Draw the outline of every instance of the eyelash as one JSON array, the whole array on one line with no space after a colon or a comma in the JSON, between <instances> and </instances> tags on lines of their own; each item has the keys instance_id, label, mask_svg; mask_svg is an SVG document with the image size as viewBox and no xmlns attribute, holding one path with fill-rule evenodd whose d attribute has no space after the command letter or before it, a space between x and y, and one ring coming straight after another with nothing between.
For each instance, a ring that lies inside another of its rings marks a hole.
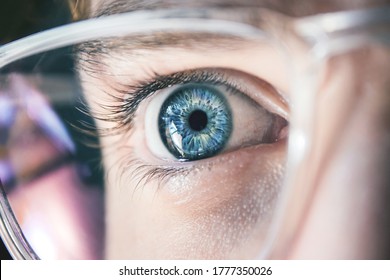
<instances>
[{"instance_id":1,"label":"eyelash","mask_svg":"<svg viewBox=\"0 0 390 280\"><path fill-rule=\"evenodd\" d=\"M184 176L190 173L192 169L192 166L179 167L177 166L172 167L162 166L154 166L143 162L135 156L131 154L126 154L126 160L118 164L122 170L119 174L121 175L119 180L125 180L128 179L136 182L133 192L134 193L138 190L142 190L149 182L153 181L157 181L157 187L156 191L160 190L163 183L171 179L176 176L180 175ZM127 175L126 170L131 170L131 174L128 174L128 177L123 175ZM121 181L119 185L123 185Z\"/></svg>"}]
</instances>

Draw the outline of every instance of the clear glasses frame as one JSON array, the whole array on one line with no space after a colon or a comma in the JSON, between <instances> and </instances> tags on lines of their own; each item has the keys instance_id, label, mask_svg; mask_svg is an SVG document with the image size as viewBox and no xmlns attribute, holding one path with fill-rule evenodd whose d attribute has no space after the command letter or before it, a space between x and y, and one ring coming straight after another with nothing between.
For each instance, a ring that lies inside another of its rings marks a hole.
<instances>
[{"instance_id":1,"label":"clear glasses frame","mask_svg":"<svg viewBox=\"0 0 390 280\"><path fill-rule=\"evenodd\" d=\"M257 26L235 21L235 13L245 13L245 9L240 10L222 9L216 10L210 9L188 10L179 9L154 11L143 11L114 15L70 24L39 33L0 47L0 69L15 61L29 56L58 48L85 42L91 40L159 31L190 32L202 32L215 33L244 38L253 38L269 36L271 40L281 41L289 58L300 57L299 63L292 63L293 80L291 101L292 107L288 145L287 174L285 178L285 188L266 245L259 255L260 258L268 258L274 250L286 247L289 239L293 235L301 215L306 206L307 191L305 197L300 197L302 203L291 213L290 203L295 199L294 193L300 192L294 184L302 165L311 149L311 132L312 122L310 117L313 113L313 90L317 81L312 75L324 59L335 54L346 52L372 42L390 44L390 7L382 7L374 9L338 12L300 18L292 18L264 9L257 10L261 22ZM14 259L40 259L27 242L15 218L3 188L1 188L0 201L0 230L2 238ZM309 85L303 89L297 85L301 84ZM289 208L288 222L285 214ZM288 226L287 237L284 231Z\"/></svg>"}]
</instances>

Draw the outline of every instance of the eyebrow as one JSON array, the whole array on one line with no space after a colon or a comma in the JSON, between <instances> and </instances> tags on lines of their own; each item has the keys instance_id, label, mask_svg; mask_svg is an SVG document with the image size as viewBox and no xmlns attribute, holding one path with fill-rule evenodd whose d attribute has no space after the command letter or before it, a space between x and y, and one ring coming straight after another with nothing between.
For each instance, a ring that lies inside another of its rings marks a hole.
<instances>
[{"instance_id":1,"label":"eyebrow","mask_svg":"<svg viewBox=\"0 0 390 280\"><path fill-rule=\"evenodd\" d=\"M243 45L245 41L242 36L223 33L209 32L195 32L167 31L157 32L145 32L138 34L128 36L99 39L83 43L76 47L78 53L83 53L87 58L93 58L97 55L109 57L115 51L130 53L137 50L159 50L170 47L192 50L208 50L217 48L228 49L234 49ZM167 2L155 1L146 1L132 0L128 1L120 0L113 0L110 2L103 2L93 14L97 17L109 16L120 13L130 13L133 11L178 7L171 4L178 0L170 1L168 6ZM241 11L237 9L226 11L224 19L256 26L261 22L261 16L256 9L249 9L248 5L260 1L247 0L245 5L240 5ZM226 3L219 8L229 8L235 0L212 0L211 3ZM213 18L212 14L202 12L202 10L196 10L195 16L201 18L209 19ZM216 11L215 5L210 5L208 2L207 7ZM87 60L94 61L92 59Z\"/></svg>"},{"instance_id":2,"label":"eyebrow","mask_svg":"<svg viewBox=\"0 0 390 280\"><path fill-rule=\"evenodd\" d=\"M278 0L199 0L193 1L171 0L170 1L164 0L151 0L147 1L141 0L113 0L100 3L92 14L93 17L98 17L121 13L143 10L149 10L173 8L220 8L239 7L243 8L256 7L264 7L277 10L284 9L291 6L294 1Z\"/></svg>"},{"instance_id":3,"label":"eyebrow","mask_svg":"<svg viewBox=\"0 0 390 280\"><path fill-rule=\"evenodd\" d=\"M142 10L174 8L225 8L248 7L265 8L294 17L300 17L323 13L345 10L359 9L376 6L388 5L388 0L362 0L358 1L342 0L312 1L314 0L186 0L110 0L106 1L100 0L84 0L87 1L99 1L90 17L98 17L127 12Z\"/></svg>"},{"instance_id":4,"label":"eyebrow","mask_svg":"<svg viewBox=\"0 0 390 280\"><path fill-rule=\"evenodd\" d=\"M315 14L362 8L368 5L382 5L386 4L388 0L363 0L359 1L341 0L314 1L312 0L191 0L187 1L179 0L108 0L110 1L94 0L99 1L90 17L98 17L121 13L143 10L175 8L235 8L239 7L244 8L265 8L294 17L301 17Z\"/></svg>"}]
</instances>

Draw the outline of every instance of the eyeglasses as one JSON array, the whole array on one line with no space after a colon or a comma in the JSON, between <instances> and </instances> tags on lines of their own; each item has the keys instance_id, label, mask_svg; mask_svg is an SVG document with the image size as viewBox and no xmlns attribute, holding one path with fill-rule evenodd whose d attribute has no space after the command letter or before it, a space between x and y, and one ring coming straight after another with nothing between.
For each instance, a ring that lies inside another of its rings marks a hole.
<instances>
[{"instance_id":1,"label":"eyeglasses","mask_svg":"<svg viewBox=\"0 0 390 280\"><path fill-rule=\"evenodd\" d=\"M264 9L217 9L142 11L91 19L46 31L0 47L0 127L1 235L13 257L17 259L188 258L263 258L283 255L287 251L305 213L309 208L316 185L314 181L325 157L317 151L333 149L334 138L320 141L315 118L322 113L318 108L328 81L335 77L327 70L339 61L359 61L360 51L376 45L388 59L390 7L368 10L340 12L296 19ZM348 70L344 82L336 84L341 88L359 85L369 77L348 77ZM388 73L389 62L378 65L372 64L381 73ZM353 105L346 105L347 112L357 109Z\"/></svg>"}]
</instances>

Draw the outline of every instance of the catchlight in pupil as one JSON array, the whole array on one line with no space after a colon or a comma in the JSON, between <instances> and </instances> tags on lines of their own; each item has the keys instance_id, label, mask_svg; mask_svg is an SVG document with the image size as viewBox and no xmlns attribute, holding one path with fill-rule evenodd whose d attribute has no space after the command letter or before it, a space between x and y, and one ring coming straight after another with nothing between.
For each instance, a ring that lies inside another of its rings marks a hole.
<instances>
[{"instance_id":1,"label":"catchlight in pupil","mask_svg":"<svg viewBox=\"0 0 390 280\"><path fill-rule=\"evenodd\" d=\"M204 111L200 110L194 110L190 115L188 121L191 128L196 131L201 131L207 126L208 120L207 114Z\"/></svg>"}]
</instances>

